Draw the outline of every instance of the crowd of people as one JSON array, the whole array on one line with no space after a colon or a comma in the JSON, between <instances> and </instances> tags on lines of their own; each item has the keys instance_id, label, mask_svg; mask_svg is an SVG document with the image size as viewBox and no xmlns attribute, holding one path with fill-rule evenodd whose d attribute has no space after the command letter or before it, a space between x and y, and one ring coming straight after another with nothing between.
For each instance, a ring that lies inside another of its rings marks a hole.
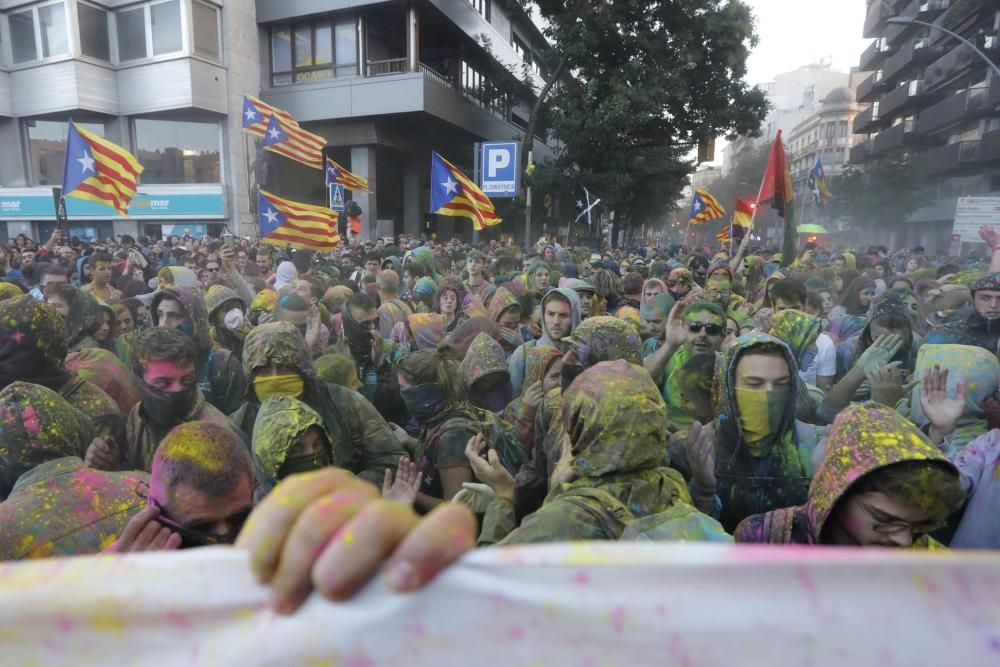
<instances>
[{"instance_id":1,"label":"crowd of people","mask_svg":"<svg viewBox=\"0 0 1000 667\"><path fill-rule=\"evenodd\" d=\"M922 249L835 249L808 243L794 259L746 245L735 251L675 246L624 249L569 247L544 238L527 250L508 242L436 242L407 236L345 245L330 255L264 245L247 238L66 240L58 231L42 246L22 236L0 248L0 559L16 559L234 544L249 549L255 573L275 586L278 609L292 611L313 587L334 598L350 595L387 558L386 578L398 590L416 588L471 547L573 540L715 541L865 547L987 549L1000 547L1000 234L983 228L990 261L927 256Z\"/></svg>"}]
</instances>

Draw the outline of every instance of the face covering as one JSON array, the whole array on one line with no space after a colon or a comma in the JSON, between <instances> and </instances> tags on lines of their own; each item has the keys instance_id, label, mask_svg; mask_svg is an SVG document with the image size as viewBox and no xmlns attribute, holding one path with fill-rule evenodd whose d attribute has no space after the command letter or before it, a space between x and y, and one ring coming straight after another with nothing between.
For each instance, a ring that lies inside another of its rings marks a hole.
<instances>
[{"instance_id":1,"label":"face covering","mask_svg":"<svg viewBox=\"0 0 1000 667\"><path fill-rule=\"evenodd\" d=\"M400 394L411 417L421 424L437 413L446 400L446 395L437 384L424 384L406 389L401 389Z\"/></svg>"},{"instance_id":2,"label":"face covering","mask_svg":"<svg viewBox=\"0 0 1000 667\"><path fill-rule=\"evenodd\" d=\"M267 398L271 396L290 396L298 399L304 393L305 385L304 379L299 374L285 374L281 375L258 376L253 379L254 389L259 401L263 402Z\"/></svg>"},{"instance_id":3,"label":"face covering","mask_svg":"<svg viewBox=\"0 0 1000 667\"><path fill-rule=\"evenodd\" d=\"M178 327L178 329L183 333L189 337L193 339L195 338L194 325L188 321Z\"/></svg>"},{"instance_id":4,"label":"face covering","mask_svg":"<svg viewBox=\"0 0 1000 667\"><path fill-rule=\"evenodd\" d=\"M155 426L162 427L172 427L182 422L189 414L195 403L199 389L196 384L176 392L168 392L156 388L139 379L137 384L142 397L142 410L148 422Z\"/></svg>"},{"instance_id":5,"label":"face covering","mask_svg":"<svg viewBox=\"0 0 1000 667\"><path fill-rule=\"evenodd\" d=\"M288 476L293 474L317 470L330 465L330 458L327 450L324 448L317 452L311 453L296 453L287 455L278 472L278 478L283 479Z\"/></svg>"},{"instance_id":6,"label":"face covering","mask_svg":"<svg viewBox=\"0 0 1000 667\"><path fill-rule=\"evenodd\" d=\"M244 316L242 310L238 308L232 308L225 313L224 320L225 327L230 330L236 330L242 328L244 324Z\"/></svg>"},{"instance_id":7,"label":"face covering","mask_svg":"<svg viewBox=\"0 0 1000 667\"><path fill-rule=\"evenodd\" d=\"M789 389L785 387L769 390L765 390L737 387L735 391L737 404L744 442L751 456L757 458L770 454L771 441L781 425L789 395Z\"/></svg>"},{"instance_id":8,"label":"face covering","mask_svg":"<svg viewBox=\"0 0 1000 667\"><path fill-rule=\"evenodd\" d=\"M576 377L583 373L585 369L579 365L568 365L564 363L561 370L561 386L562 392L566 392Z\"/></svg>"},{"instance_id":9,"label":"face covering","mask_svg":"<svg viewBox=\"0 0 1000 667\"><path fill-rule=\"evenodd\" d=\"M372 332L356 322L351 316L346 303L342 310L342 322L345 335L351 355L359 362L371 360L372 350Z\"/></svg>"}]
</instances>

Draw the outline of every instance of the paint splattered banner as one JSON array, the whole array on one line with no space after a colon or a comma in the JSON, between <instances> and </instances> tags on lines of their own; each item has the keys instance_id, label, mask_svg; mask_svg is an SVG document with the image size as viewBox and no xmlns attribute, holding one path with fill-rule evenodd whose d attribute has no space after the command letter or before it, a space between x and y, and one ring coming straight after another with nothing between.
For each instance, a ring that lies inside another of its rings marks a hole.
<instances>
[{"instance_id":1,"label":"paint splattered banner","mask_svg":"<svg viewBox=\"0 0 1000 667\"><path fill-rule=\"evenodd\" d=\"M268 609L268 590L253 582L244 553L234 549L211 548L171 553L0 564L0 662L6 665L323 665L342 667L406 666L518 666L762 665L997 666L1000 659L1000 557L986 553L936 554L690 544L606 544L590 543L482 550L470 555L421 593L401 595L388 592L378 580L347 604L333 604L314 596L295 616L279 617Z\"/></svg>"}]
</instances>

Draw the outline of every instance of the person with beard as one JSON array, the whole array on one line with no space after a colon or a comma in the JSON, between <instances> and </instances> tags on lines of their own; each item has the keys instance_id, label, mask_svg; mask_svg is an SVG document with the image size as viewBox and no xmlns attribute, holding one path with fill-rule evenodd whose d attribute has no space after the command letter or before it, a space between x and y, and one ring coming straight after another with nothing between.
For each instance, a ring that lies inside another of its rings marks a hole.
<instances>
[{"instance_id":1,"label":"person with beard","mask_svg":"<svg viewBox=\"0 0 1000 667\"><path fill-rule=\"evenodd\" d=\"M530 340L519 346L510 357L508 365L514 396L519 396L524 388L523 382L526 371L528 351L537 346L550 346L561 350L566 346L561 342L569 337L581 321L581 309L580 298L574 290L566 287L561 287L549 291L542 300L542 337L537 340Z\"/></svg>"},{"instance_id":2,"label":"person with beard","mask_svg":"<svg viewBox=\"0 0 1000 667\"><path fill-rule=\"evenodd\" d=\"M298 330L288 322L271 322L254 328L245 340L243 364L246 376L250 379L248 391L241 398L243 406L231 416L232 423L252 436L255 432L262 403L272 396L289 396L297 399L320 415L329 438L334 460L341 466L362 478L375 483L382 483L386 469L394 469L400 458L406 457L406 453L393 431L377 411L358 391L316 379L313 361Z\"/></svg>"},{"instance_id":3,"label":"person with beard","mask_svg":"<svg viewBox=\"0 0 1000 667\"><path fill-rule=\"evenodd\" d=\"M225 414L231 414L241 406L241 397L245 394L246 380L241 368L239 358L230 351L214 345L211 338L209 322L204 300L200 292L194 288L177 287L172 289L158 291L153 298L150 309L153 319L153 326L177 329L192 339L198 351L197 368L197 385L209 403Z\"/></svg>"},{"instance_id":4,"label":"person with beard","mask_svg":"<svg viewBox=\"0 0 1000 667\"><path fill-rule=\"evenodd\" d=\"M950 515L962 504L964 497L959 471L913 424L888 407L867 403L852 406L839 415L832 428L824 456L810 484L805 504L749 516L741 521L734 533L737 542L907 548L941 548L928 534L943 526Z\"/></svg>"},{"instance_id":5,"label":"person with beard","mask_svg":"<svg viewBox=\"0 0 1000 667\"><path fill-rule=\"evenodd\" d=\"M175 329L157 327L140 333L136 338L133 359L133 366L142 400L133 408L128 418L125 445L120 457L126 469L149 471L153 456L159 444L174 427L187 422L204 421L228 427L229 423L225 415L206 401L197 384L197 349L191 339ZM88 452L88 460L94 460L96 467L103 469L112 469L119 458L113 448L113 443L108 443L111 452Z\"/></svg>"},{"instance_id":6,"label":"person with beard","mask_svg":"<svg viewBox=\"0 0 1000 667\"><path fill-rule=\"evenodd\" d=\"M660 388L667 405L668 429L684 432L693 422L693 417L686 407L678 380L680 370L689 359L698 354L718 353L721 349L726 327L726 315L717 304L701 301L686 307L674 306L667 318L663 336L663 343L642 362Z\"/></svg>"},{"instance_id":7,"label":"person with beard","mask_svg":"<svg viewBox=\"0 0 1000 667\"><path fill-rule=\"evenodd\" d=\"M992 273L978 279L971 289L973 308L967 317L943 325L929 333L924 342L930 344L945 344L976 345L996 354L1000 354L1000 273Z\"/></svg>"},{"instance_id":8,"label":"person with beard","mask_svg":"<svg viewBox=\"0 0 1000 667\"><path fill-rule=\"evenodd\" d=\"M354 294L341 308L344 339L349 353L356 365L358 377L362 384L360 392L387 421L399 424L405 423L405 410L399 398L394 369L402 354L398 347L391 341L383 338L380 331L380 315L374 302L364 294Z\"/></svg>"},{"instance_id":9,"label":"person with beard","mask_svg":"<svg viewBox=\"0 0 1000 667\"><path fill-rule=\"evenodd\" d=\"M118 538L103 553L116 553L167 550L234 543L254 505L255 469L249 449L231 429L224 425L200 421L178 425L165 436L152 457L147 506L131 518Z\"/></svg>"}]
</instances>

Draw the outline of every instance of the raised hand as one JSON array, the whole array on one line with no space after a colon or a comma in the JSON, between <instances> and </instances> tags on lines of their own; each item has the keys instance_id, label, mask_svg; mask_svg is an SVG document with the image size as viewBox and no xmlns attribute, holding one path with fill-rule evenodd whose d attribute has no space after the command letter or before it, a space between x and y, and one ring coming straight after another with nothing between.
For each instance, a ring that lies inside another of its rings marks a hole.
<instances>
[{"instance_id":1,"label":"raised hand","mask_svg":"<svg viewBox=\"0 0 1000 667\"><path fill-rule=\"evenodd\" d=\"M861 355L855 364L866 373L876 370L881 365L887 365L903 346L904 340L901 334L885 334L877 338Z\"/></svg>"},{"instance_id":2,"label":"raised hand","mask_svg":"<svg viewBox=\"0 0 1000 667\"><path fill-rule=\"evenodd\" d=\"M515 480L501 463L495 450L487 450L485 459L482 454L486 448L486 442L483 436L477 434L468 441L465 452L467 458L477 479L491 488L498 497L513 502L514 496Z\"/></svg>"},{"instance_id":3,"label":"raised hand","mask_svg":"<svg viewBox=\"0 0 1000 667\"><path fill-rule=\"evenodd\" d=\"M991 250L996 250L1000 249L1000 235L992 226L985 225L980 228L979 233L980 238L989 246Z\"/></svg>"},{"instance_id":4,"label":"raised hand","mask_svg":"<svg viewBox=\"0 0 1000 667\"><path fill-rule=\"evenodd\" d=\"M666 323L665 338L665 345L674 349L678 348L686 342L688 333L683 323L683 318L686 308L686 304L679 302L673 306L670 312Z\"/></svg>"},{"instance_id":5,"label":"raised hand","mask_svg":"<svg viewBox=\"0 0 1000 667\"><path fill-rule=\"evenodd\" d=\"M525 389L522 395L522 405L531 408L537 409L544 399L544 389L541 381L537 381Z\"/></svg>"},{"instance_id":6,"label":"raised hand","mask_svg":"<svg viewBox=\"0 0 1000 667\"><path fill-rule=\"evenodd\" d=\"M872 400L892 408L896 406L903 394L902 382L896 368L900 362L894 362L890 364L879 364L871 368L866 368L865 372L871 395Z\"/></svg>"},{"instance_id":7,"label":"raised hand","mask_svg":"<svg viewBox=\"0 0 1000 667\"><path fill-rule=\"evenodd\" d=\"M171 550L179 548L182 542L181 536L160 523L156 520L160 513L157 507L150 505L134 515L127 523L120 537L102 552L105 553L119 553L166 550Z\"/></svg>"},{"instance_id":8,"label":"raised hand","mask_svg":"<svg viewBox=\"0 0 1000 667\"><path fill-rule=\"evenodd\" d=\"M391 469L386 468L382 490L382 497L398 501L408 505L412 506L419 492L423 476L422 472L418 472L417 465L405 457L401 457L394 480Z\"/></svg>"},{"instance_id":9,"label":"raised hand","mask_svg":"<svg viewBox=\"0 0 1000 667\"><path fill-rule=\"evenodd\" d=\"M717 484L715 473L715 444L708 431L700 423L694 422L688 431L685 445L688 464L693 478L698 487L706 491L716 490Z\"/></svg>"},{"instance_id":10,"label":"raised hand","mask_svg":"<svg viewBox=\"0 0 1000 667\"><path fill-rule=\"evenodd\" d=\"M99 437L94 439L88 447L85 456L85 461L88 466L101 470L116 470L119 459L119 450L116 443L112 437Z\"/></svg>"},{"instance_id":11,"label":"raised hand","mask_svg":"<svg viewBox=\"0 0 1000 667\"><path fill-rule=\"evenodd\" d=\"M495 492L488 485L479 483L466 483L461 484L463 488L456 493L451 502L465 505L473 512L477 514L484 514L487 510L489 505L496 496Z\"/></svg>"},{"instance_id":12,"label":"raised hand","mask_svg":"<svg viewBox=\"0 0 1000 667\"><path fill-rule=\"evenodd\" d=\"M949 371L936 365L924 377L921 384L921 406L932 427L943 432L949 432L953 431L958 421L962 416L965 410L966 388L964 383L957 383L954 398L948 398L947 384Z\"/></svg>"}]
</instances>

